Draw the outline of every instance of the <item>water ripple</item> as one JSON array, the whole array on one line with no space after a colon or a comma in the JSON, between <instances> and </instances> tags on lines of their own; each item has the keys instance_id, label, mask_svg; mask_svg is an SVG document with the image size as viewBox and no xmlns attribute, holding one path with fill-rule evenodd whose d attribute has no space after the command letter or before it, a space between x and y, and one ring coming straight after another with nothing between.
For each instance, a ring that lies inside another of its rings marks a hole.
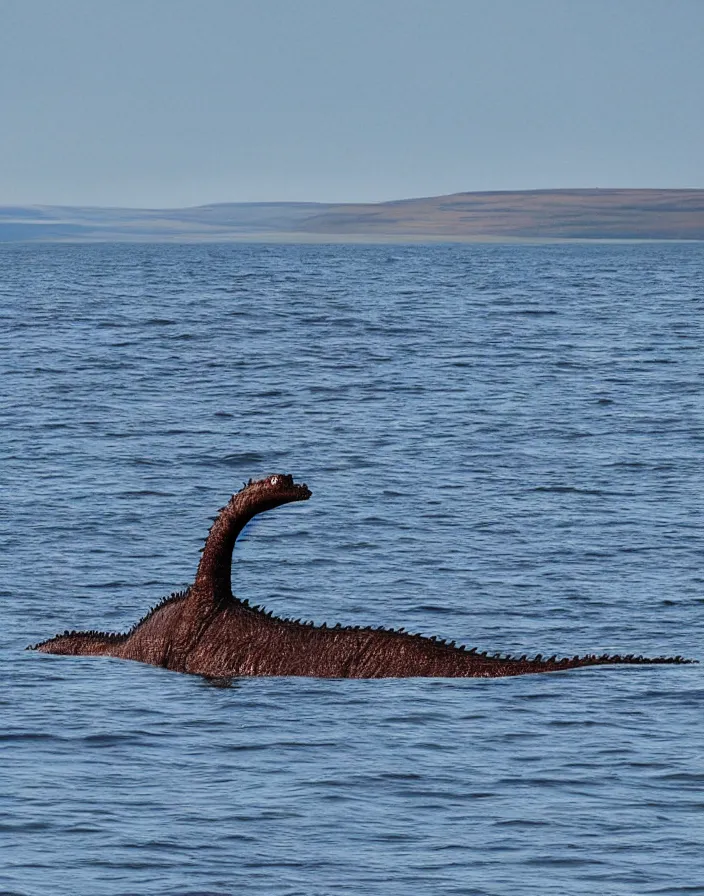
<instances>
[{"instance_id":1,"label":"water ripple","mask_svg":"<svg viewBox=\"0 0 704 896\"><path fill-rule=\"evenodd\" d=\"M42 656L23 648L66 627L125 630L161 597L191 581L210 516L249 477L285 468L309 483L315 500L256 520L238 546L235 592L287 616L419 630L491 651L534 654L608 652L702 655L702 384L701 245L614 246L1 246L0 372L4 384L2 502L0 510L1 827L0 892L188 896L408 893L565 896L700 893L703 879L702 666L595 669L493 681L200 680L118 660Z\"/></svg>"}]
</instances>

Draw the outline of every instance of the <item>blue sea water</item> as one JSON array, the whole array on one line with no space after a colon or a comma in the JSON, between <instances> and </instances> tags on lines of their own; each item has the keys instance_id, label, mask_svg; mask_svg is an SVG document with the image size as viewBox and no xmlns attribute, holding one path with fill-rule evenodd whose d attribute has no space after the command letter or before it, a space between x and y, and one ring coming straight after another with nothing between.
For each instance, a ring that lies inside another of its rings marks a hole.
<instances>
[{"instance_id":1,"label":"blue sea water","mask_svg":"<svg viewBox=\"0 0 704 896\"><path fill-rule=\"evenodd\" d=\"M156 601L191 582L210 519L243 480L281 470L309 483L314 499L257 518L237 545L234 591L283 615L340 623L402 626L493 651L556 654L599 651L704 657L704 245L308 246L224 245L7 245L0 247L0 486L0 892L7 894L163 894L167 896L432 894L436 896L704 894L704 666L597 668L495 681L252 679L217 683L118 660L44 656L23 649L65 628L127 629Z\"/></svg>"}]
</instances>

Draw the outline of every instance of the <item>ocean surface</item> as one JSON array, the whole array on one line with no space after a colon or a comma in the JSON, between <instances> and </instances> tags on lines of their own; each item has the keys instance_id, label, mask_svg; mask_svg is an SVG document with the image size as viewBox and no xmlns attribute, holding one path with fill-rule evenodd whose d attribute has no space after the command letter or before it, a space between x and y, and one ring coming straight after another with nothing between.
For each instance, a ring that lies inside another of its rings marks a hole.
<instances>
[{"instance_id":1,"label":"ocean surface","mask_svg":"<svg viewBox=\"0 0 704 896\"><path fill-rule=\"evenodd\" d=\"M0 249L0 669L0 893L17 895L330 896L587 896L704 894L704 665L599 668L498 680L380 680L253 679L213 682L130 662L40 655L24 648L65 629L126 630L161 598L191 582L212 516L249 477L288 471L312 488L313 500L267 513L249 525L236 549L233 591L284 615L332 623L386 625L443 636L483 650L552 655L599 651L704 657L704 244L305 246L229 245L3 245Z\"/></svg>"}]
</instances>

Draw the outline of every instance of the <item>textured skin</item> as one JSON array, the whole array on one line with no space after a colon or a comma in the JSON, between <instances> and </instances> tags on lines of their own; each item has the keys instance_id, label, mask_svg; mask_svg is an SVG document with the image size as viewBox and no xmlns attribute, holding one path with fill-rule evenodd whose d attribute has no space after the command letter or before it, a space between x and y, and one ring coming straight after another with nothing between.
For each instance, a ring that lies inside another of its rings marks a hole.
<instances>
[{"instance_id":1,"label":"textured skin","mask_svg":"<svg viewBox=\"0 0 704 896\"><path fill-rule=\"evenodd\" d=\"M257 676L302 676L359 678L414 677L496 677L563 670L586 666L622 664L690 663L681 657L647 659L642 657L593 655L546 659L482 654L431 638L391 630L320 625L278 618L231 595L231 561L235 540L247 522L257 514L286 503L310 498L308 486L295 484L290 475L277 474L258 481L251 481L222 508L208 535L194 582L184 593L172 595L152 610L125 635L94 632L66 632L32 648L45 653L77 655L105 655L144 662L177 671L212 677Z\"/></svg>"}]
</instances>

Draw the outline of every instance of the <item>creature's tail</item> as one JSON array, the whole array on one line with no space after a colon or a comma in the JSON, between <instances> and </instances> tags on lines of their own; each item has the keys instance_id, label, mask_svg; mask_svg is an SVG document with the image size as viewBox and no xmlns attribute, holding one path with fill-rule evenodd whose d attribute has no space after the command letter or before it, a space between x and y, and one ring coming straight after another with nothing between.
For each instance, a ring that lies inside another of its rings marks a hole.
<instances>
[{"instance_id":1,"label":"creature's tail","mask_svg":"<svg viewBox=\"0 0 704 896\"><path fill-rule=\"evenodd\" d=\"M696 664L697 660L686 658L680 655L674 656L646 657L641 655L597 654L558 658L556 655L546 659L540 654L529 660L525 655L516 661L528 667L523 671L530 672L536 672L555 671L592 666L613 665L646 665L665 664L669 665Z\"/></svg>"}]
</instances>

